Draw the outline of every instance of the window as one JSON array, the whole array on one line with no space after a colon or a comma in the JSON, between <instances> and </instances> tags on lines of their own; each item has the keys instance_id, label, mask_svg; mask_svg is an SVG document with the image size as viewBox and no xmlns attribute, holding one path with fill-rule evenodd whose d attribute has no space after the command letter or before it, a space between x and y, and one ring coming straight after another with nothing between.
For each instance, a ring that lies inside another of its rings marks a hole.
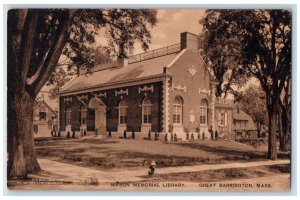
<instances>
[{"instance_id":1,"label":"window","mask_svg":"<svg viewBox=\"0 0 300 200\"><path fill-rule=\"evenodd\" d=\"M183 102L179 96L178 96L176 97L175 97L173 105L173 123L177 124L181 124L182 122L182 118L183 106Z\"/></svg>"},{"instance_id":2,"label":"window","mask_svg":"<svg viewBox=\"0 0 300 200\"><path fill-rule=\"evenodd\" d=\"M65 121L66 125L71 125L71 109L69 106L66 108L65 115Z\"/></svg>"},{"instance_id":3,"label":"window","mask_svg":"<svg viewBox=\"0 0 300 200\"><path fill-rule=\"evenodd\" d=\"M227 113L223 111L221 112L219 112L218 115L218 125L221 126L227 126L227 122L228 118L227 117Z\"/></svg>"},{"instance_id":4,"label":"window","mask_svg":"<svg viewBox=\"0 0 300 200\"><path fill-rule=\"evenodd\" d=\"M83 105L82 104L80 111L81 120L79 121L81 121L81 125L85 125L87 120L87 108Z\"/></svg>"},{"instance_id":5,"label":"window","mask_svg":"<svg viewBox=\"0 0 300 200\"><path fill-rule=\"evenodd\" d=\"M123 99L119 104L119 124L126 124L127 122L127 105L125 101Z\"/></svg>"},{"instance_id":6,"label":"window","mask_svg":"<svg viewBox=\"0 0 300 200\"><path fill-rule=\"evenodd\" d=\"M46 112L39 112L39 119L42 120L46 120Z\"/></svg>"},{"instance_id":7,"label":"window","mask_svg":"<svg viewBox=\"0 0 300 200\"><path fill-rule=\"evenodd\" d=\"M38 131L38 125L34 125L33 127L34 131L34 133L36 133L37 135Z\"/></svg>"},{"instance_id":8,"label":"window","mask_svg":"<svg viewBox=\"0 0 300 200\"><path fill-rule=\"evenodd\" d=\"M150 124L151 122L151 111L152 107L151 100L149 98L145 98L142 103L142 112L143 120L143 124Z\"/></svg>"},{"instance_id":9,"label":"window","mask_svg":"<svg viewBox=\"0 0 300 200\"><path fill-rule=\"evenodd\" d=\"M200 125L207 125L207 116L208 104L206 99L202 99L200 103Z\"/></svg>"}]
</instances>

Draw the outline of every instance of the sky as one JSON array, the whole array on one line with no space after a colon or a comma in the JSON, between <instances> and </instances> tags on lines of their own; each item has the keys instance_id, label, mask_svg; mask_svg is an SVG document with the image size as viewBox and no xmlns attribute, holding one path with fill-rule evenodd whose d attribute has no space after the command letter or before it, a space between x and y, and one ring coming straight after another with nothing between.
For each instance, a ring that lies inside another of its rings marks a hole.
<instances>
[{"instance_id":1,"label":"sky","mask_svg":"<svg viewBox=\"0 0 300 200\"><path fill-rule=\"evenodd\" d=\"M150 30L152 36L151 43L148 50L151 50L167 46L178 43L180 43L180 32L188 32L193 33L198 35L201 31L201 26L198 21L204 16L205 9L158 9L157 18L158 16L158 21L157 25ZM107 44L106 39L104 36L104 31L103 29L96 38L96 44L103 45ZM139 43L135 43L134 54L142 53L143 51Z\"/></svg>"}]
</instances>

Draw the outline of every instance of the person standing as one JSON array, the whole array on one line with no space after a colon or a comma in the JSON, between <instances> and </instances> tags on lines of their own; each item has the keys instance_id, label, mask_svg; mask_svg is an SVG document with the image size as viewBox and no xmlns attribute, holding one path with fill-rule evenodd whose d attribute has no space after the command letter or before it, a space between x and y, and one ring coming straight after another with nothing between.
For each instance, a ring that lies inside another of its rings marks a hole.
<instances>
[{"instance_id":1,"label":"person standing","mask_svg":"<svg viewBox=\"0 0 300 200\"><path fill-rule=\"evenodd\" d=\"M213 140L214 136L214 134L212 128L212 126L209 131L211 135L211 140Z\"/></svg>"},{"instance_id":2,"label":"person standing","mask_svg":"<svg viewBox=\"0 0 300 200\"><path fill-rule=\"evenodd\" d=\"M217 141L218 137L218 133L216 129L215 134L215 138Z\"/></svg>"}]
</instances>

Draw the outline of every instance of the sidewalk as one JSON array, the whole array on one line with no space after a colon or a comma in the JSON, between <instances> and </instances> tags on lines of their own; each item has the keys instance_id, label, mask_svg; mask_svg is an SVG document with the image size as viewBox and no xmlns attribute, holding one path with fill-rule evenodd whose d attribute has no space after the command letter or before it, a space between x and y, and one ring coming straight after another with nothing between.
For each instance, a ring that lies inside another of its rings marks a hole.
<instances>
[{"instance_id":1,"label":"sidewalk","mask_svg":"<svg viewBox=\"0 0 300 200\"><path fill-rule=\"evenodd\" d=\"M40 165L42 169L46 172L51 174L51 178L57 180L74 182L72 183L80 182L85 179L90 178L98 178L98 183L117 182L130 182L146 180L140 177L147 175L148 170L147 168L133 171L126 170L117 172L110 172L92 169L73 165L44 159L38 159ZM189 172L193 172L209 170L213 170L233 168L242 168L263 166L283 164L287 164L291 162L288 160L278 160L274 161L268 160L266 161L260 161L237 163L215 164L210 164L191 166L168 167L164 168L157 168L155 172L157 174L180 173ZM40 178L44 177L38 176Z\"/></svg>"}]
</instances>

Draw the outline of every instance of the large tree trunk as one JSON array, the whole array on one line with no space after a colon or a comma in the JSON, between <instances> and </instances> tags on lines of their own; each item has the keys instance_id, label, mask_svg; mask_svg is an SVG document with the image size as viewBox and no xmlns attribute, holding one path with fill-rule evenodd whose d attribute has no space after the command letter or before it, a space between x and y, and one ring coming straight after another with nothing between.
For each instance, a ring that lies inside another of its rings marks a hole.
<instances>
[{"instance_id":1,"label":"large tree trunk","mask_svg":"<svg viewBox=\"0 0 300 200\"><path fill-rule=\"evenodd\" d=\"M269 124L268 129L269 127L268 134L268 158L273 160L277 159L277 152L276 135L276 123L277 117L275 113L276 113L274 107L273 109L269 109L268 115L269 113Z\"/></svg>"},{"instance_id":2,"label":"large tree trunk","mask_svg":"<svg viewBox=\"0 0 300 200\"><path fill-rule=\"evenodd\" d=\"M7 140L8 159L7 174L9 179L13 179L15 178L19 179L26 178L28 173L35 173L41 170L37 160L34 147L33 126L33 114L34 98L25 91L23 91L20 93L16 93L12 90L8 90L8 142Z\"/></svg>"}]
</instances>

